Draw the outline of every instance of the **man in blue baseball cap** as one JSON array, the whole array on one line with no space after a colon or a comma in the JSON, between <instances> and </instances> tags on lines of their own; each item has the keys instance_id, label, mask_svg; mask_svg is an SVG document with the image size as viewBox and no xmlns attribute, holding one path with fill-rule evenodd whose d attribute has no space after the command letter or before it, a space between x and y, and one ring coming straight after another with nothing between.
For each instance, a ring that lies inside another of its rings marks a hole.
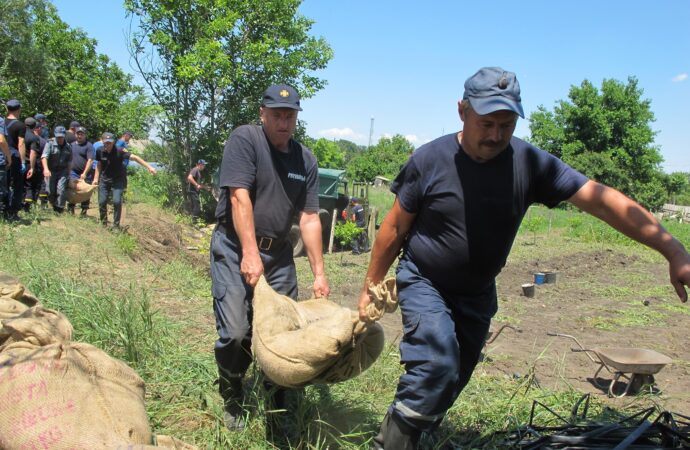
<instances>
[{"instance_id":1,"label":"man in blue baseball cap","mask_svg":"<svg viewBox=\"0 0 690 450\"><path fill-rule=\"evenodd\" d=\"M187 177L188 185L188 189L187 191L190 202L192 219L193 224L197 224L201 214L201 208L200 204L199 191L205 188L205 186L201 184L202 172L208 163L203 159L199 159L197 163L190 171Z\"/></svg>"},{"instance_id":2,"label":"man in blue baseball cap","mask_svg":"<svg viewBox=\"0 0 690 450\"><path fill-rule=\"evenodd\" d=\"M381 226L372 253L365 284L381 282L402 248L396 276L404 333L400 346L401 361L405 366L405 373L400 377L395 397L374 440L376 448L403 450L416 448L422 432L431 432L436 428L468 382L477 363L493 316L497 310L495 278L505 264L513 241L528 207L535 202L554 207L564 200L599 218L626 235L660 252L669 262L671 281L682 301L688 300L685 286L690 285L690 257L682 244L667 232L648 211L622 193L589 179L549 153L513 136L518 117L524 117L519 84L515 74L498 67L485 67L466 80L463 98L457 104L463 131L441 137L417 149L390 186L397 198ZM367 321L366 307L371 302L365 285L359 299L360 320Z\"/></svg>"}]
</instances>

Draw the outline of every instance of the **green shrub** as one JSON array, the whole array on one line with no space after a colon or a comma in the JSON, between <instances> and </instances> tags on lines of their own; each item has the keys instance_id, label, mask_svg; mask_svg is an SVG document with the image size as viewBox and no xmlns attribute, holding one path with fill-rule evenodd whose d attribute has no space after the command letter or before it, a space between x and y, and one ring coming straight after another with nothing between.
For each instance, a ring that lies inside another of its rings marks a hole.
<instances>
[{"instance_id":1,"label":"green shrub","mask_svg":"<svg viewBox=\"0 0 690 450\"><path fill-rule=\"evenodd\" d=\"M361 234L362 230L353 222L347 222L335 225L335 238L340 244L343 247L350 245L353 240Z\"/></svg>"},{"instance_id":2,"label":"green shrub","mask_svg":"<svg viewBox=\"0 0 690 450\"><path fill-rule=\"evenodd\" d=\"M184 205L183 187L179 179L172 173L165 171L160 171L154 176L150 175L146 170L138 170L131 170L128 179L128 192L134 202L146 202L153 203L160 207L168 208L178 211L182 210Z\"/></svg>"}]
</instances>

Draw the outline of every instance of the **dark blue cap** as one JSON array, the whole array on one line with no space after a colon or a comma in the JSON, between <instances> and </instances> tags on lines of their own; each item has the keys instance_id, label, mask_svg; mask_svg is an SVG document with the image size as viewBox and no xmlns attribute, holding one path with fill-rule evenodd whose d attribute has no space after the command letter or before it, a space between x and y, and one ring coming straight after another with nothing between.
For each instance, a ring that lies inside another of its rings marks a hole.
<instances>
[{"instance_id":1,"label":"dark blue cap","mask_svg":"<svg viewBox=\"0 0 690 450\"><path fill-rule=\"evenodd\" d=\"M72 121L70 124L70 128L75 128L75 129L79 127L80 127L80 123L77 121Z\"/></svg>"},{"instance_id":2,"label":"dark blue cap","mask_svg":"<svg viewBox=\"0 0 690 450\"><path fill-rule=\"evenodd\" d=\"M514 112L524 118L524 113L521 103L520 88L518 80L513 72L506 71L499 67L484 67L467 79L464 85L465 90L463 95L463 99L468 99L473 109L480 115L486 115L501 110L509 110Z\"/></svg>"},{"instance_id":3,"label":"dark blue cap","mask_svg":"<svg viewBox=\"0 0 690 450\"><path fill-rule=\"evenodd\" d=\"M45 114L39 113L34 116L34 118L37 120L45 120L46 118Z\"/></svg>"},{"instance_id":4,"label":"dark blue cap","mask_svg":"<svg viewBox=\"0 0 690 450\"><path fill-rule=\"evenodd\" d=\"M197 163L198 164L208 165L207 164L207 162L203 159L199 159Z\"/></svg>"},{"instance_id":5,"label":"dark blue cap","mask_svg":"<svg viewBox=\"0 0 690 450\"><path fill-rule=\"evenodd\" d=\"M108 132L104 132L101 137L102 142L114 142L114 136L112 133Z\"/></svg>"},{"instance_id":6,"label":"dark blue cap","mask_svg":"<svg viewBox=\"0 0 690 450\"><path fill-rule=\"evenodd\" d=\"M65 137L66 131L65 127L63 126L56 126L54 130L54 135L56 138L59 137Z\"/></svg>"},{"instance_id":7,"label":"dark blue cap","mask_svg":"<svg viewBox=\"0 0 690 450\"><path fill-rule=\"evenodd\" d=\"M11 111L16 110L21 108L21 104L18 100L14 99L12 99L8 101L7 100L6 105L7 109Z\"/></svg>"},{"instance_id":8,"label":"dark blue cap","mask_svg":"<svg viewBox=\"0 0 690 450\"><path fill-rule=\"evenodd\" d=\"M299 94L297 92L293 87L284 84L280 85L272 85L264 92L262 106L270 108L289 108L301 111Z\"/></svg>"}]
</instances>

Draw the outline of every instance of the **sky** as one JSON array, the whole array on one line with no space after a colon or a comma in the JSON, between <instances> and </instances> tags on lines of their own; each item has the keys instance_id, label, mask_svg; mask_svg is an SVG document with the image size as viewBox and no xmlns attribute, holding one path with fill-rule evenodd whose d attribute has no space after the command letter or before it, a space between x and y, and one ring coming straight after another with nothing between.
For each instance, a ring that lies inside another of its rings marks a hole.
<instances>
[{"instance_id":1,"label":"sky","mask_svg":"<svg viewBox=\"0 0 690 450\"><path fill-rule=\"evenodd\" d=\"M521 2L503 0L483 1L445 0L423 2L403 0L304 0L299 12L314 21L310 34L323 37L333 49L334 56L327 68L315 74L329 83L325 88L302 102L301 119L306 122L308 135L315 138L346 139L367 146L373 117L373 144L382 136L404 135L416 146L461 129L456 103L462 96L464 81L483 66L497 66L515 72L520 83L526 119L518 121L515 136L529 138L529 116L540 104L552 110L557 101L567 99L569 88L587 79L600 88L603 79L615 79L625 83L630 76L636 77L644 99L649 99L656 120L651 126L657 133L655 141L664 159L664 171L690 171L690 158L685 130L690 124L690 0L670 0L651 2L632 0L580 0L576 2L538 0ZM62 18L74 28L81 28L98 42L98 51L107 55L124 70L134 74L126 47L126 36L130 23L119 0L100 0L95 8L93 1L73 0L53 0Z\"/></svg>"}]
</instances>

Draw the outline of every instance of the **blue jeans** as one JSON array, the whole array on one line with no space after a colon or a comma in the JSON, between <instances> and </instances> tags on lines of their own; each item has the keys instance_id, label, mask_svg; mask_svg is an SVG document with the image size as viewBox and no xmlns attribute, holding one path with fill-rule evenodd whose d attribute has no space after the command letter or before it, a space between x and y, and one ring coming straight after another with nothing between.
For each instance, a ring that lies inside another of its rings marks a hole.
<instances>
[{"instance_id":1,"label":"blue jeans","mask_svg":"<svg viewBox=\"0 0 690 450\"><path fill-rule=\"evenodd\" d=\"M122 207L122 200L124 188L124 179L120 179L118 180L100 180L98 188L99 195L98 199L100 219L101 223L107 224L107 205L109 193L112 193L112 200L114 209L113 226L119 226L121 217Z\"/></svg>"},{"instance_id":2,"label":"blue jeans","mask_svg":"<svg viewBox=\"0 0 690 450\"><path fill-rule=\"evenodd\" d=\"M214 350L220 374L227 379L242 378L252 361L251 351L252 319L253 313L252 308L253 288L246 284L240 272L241 248L237 238L216 229L212 236L210 252L212 287L216 325L218 336ZM268 283L276 292L296 299L298 294L296 273L291 246L286 239L283 245L269 252L259 251L264 265L264 275Z\"/></svg>"},{"instance_id":3,"label":"blue jeans","mask_svg":"<svg viewBox=\"0 0 690 450\"><path fill-rule=\"evenodd\" d=\"M429 432L436 428L468 382L479 359L489 329L491 318L496 313L496 292L494 283L482 294L472 297L440 292L429 280L421 275L414 263L403 258L397 270L398 297L402 315L404 333L400 346L401 362L405 367L405 373L400 377L394 401L389 411L403 422L417 430Z\"/></svg>"}]
</instances>

